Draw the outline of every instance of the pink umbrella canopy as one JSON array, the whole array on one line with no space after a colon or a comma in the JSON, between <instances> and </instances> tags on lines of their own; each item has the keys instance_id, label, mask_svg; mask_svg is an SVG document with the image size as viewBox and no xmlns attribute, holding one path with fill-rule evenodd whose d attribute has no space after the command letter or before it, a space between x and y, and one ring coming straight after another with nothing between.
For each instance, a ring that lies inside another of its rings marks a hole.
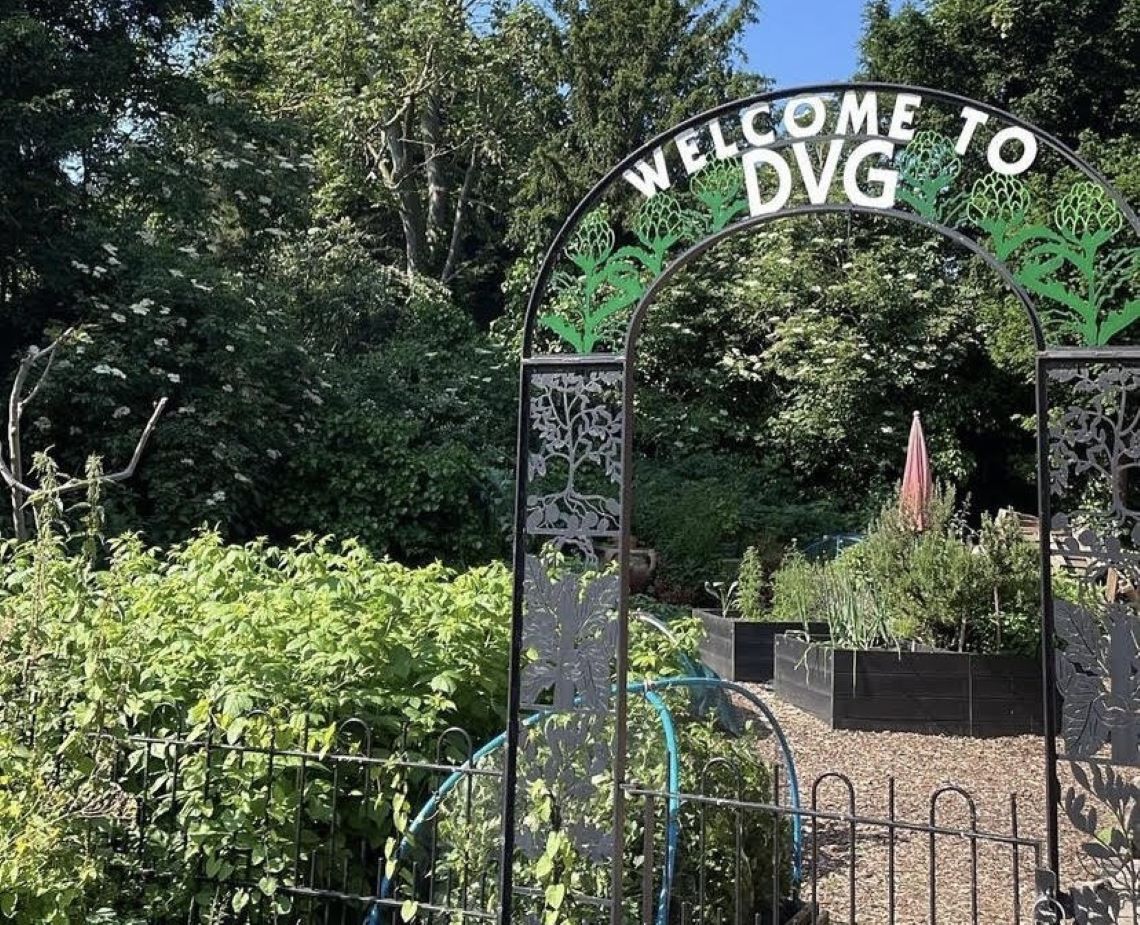
<instances>
[{"instance_id":1,"label":"pink umbrella canopy","mask_svg":"<svg viewBox=\"0 0 1140 925\"><path fill-rule=\"evenodd\" d=\"M906 461L900 496L900 509L904 517L909 520L915 530L921 532L929 526L929 510L933 489L931 469L919 412L915 410L908 442Z\"/></svg>"}]
</instances>

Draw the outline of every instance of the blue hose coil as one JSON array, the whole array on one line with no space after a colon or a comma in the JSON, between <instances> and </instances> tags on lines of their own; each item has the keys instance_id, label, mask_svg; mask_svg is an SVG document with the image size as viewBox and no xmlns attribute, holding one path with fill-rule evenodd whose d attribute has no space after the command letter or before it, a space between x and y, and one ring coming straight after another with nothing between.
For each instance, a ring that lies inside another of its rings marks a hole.
<instances>
[{"instance_id":1,"label":"blue hose coil","mask_svg":"<svg viewBox=\"0 0 1140 925\"><path fill-rule=\"evenodd\" d=\"M743 697L763 714L775 734L787 768L789 801L793 810L793 883L799 884L802 874L802 824L799 785L792 753L778 721L761 699L742 685L713 676L665 677L654 681L630 683L627 687L627 693L643 695L661 720L668 759L668 793L665 868L657 905L655 925L667 925L670 898L678 851L680 801L680 759L674 719L667 705L657 692L675 688L702 688L729 689ZM438 811L445 797L462 782L470 768L505 745L505 731L480 747L466 764L449 776L433 794L411 823L397 850L396 861L401 861L411 846L410 838ZM381 925L384 906L375 902L366 921L367 925ZM524 719L523 728L535 725L550 714L538 713ZM392 881L386 875L381 882L380 899L388 899Z\"/></svg>"}]
</instances>

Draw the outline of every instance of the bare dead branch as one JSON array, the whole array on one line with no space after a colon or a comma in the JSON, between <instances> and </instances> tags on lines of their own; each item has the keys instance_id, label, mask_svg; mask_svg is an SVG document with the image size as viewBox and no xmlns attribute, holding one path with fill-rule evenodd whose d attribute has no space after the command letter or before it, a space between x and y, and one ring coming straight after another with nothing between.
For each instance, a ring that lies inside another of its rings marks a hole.
<instances>
[{"instance_id":1,"label":"bare dead branch","mask_svg":"<svg viewBox=\"0 0 1140 925\"><path fill-rule=\"evenodd\" d=\"M26 397L22 398L19 403L21 411L32 403L42 386L49 376L57 354L58 348L67 342L75 334L76 328L69 327L45 349L29 355L25 362L28 362L29 370L38 362L46 356L47 362L35 385Z\"/></svg>"},{"instance_id":2,"label":"bare dead branch","mask_svg":"<svg viewBox=\"0 0 1140 925\"><path fill-rule=\"evenodd\" d=\"M0 476L9 488L26 495L33 494L35 490L18 479L12 469L4 459L2 451L0 453Z\"/></svg>"},{"instance_id":3,"label":"bare dead branch","mask_svg":"<svg viewBox=\"0 0 1140 925\"><path fill-rule=\"evenodd\" d=\"M133 454L127 466L118 472L104 475L94 479L88 478L73 478L60 485L57 490L59 494L89 487L93 483L119 482L129 479L134 475L145 449L168 402L168 397L162 397L156 404L152 413L138 440Z\"/></svg>"}]
</instances>

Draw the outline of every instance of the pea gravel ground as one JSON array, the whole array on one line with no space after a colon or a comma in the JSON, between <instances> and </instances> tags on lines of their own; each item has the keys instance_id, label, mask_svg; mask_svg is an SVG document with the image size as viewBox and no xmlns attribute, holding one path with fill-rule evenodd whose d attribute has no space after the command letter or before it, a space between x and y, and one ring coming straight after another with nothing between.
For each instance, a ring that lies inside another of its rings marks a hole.
<instances>
[{"instance_id":1,"label":"pea gravel ground","mask_svg":"<svg viewBox=\"0 0 1140 925\"><path fill-rule=\"evenodd\" d=\"M975 801L978 830L1005 835L1012 833L1011 795L1016 798L1019 834L1044 841L1043 738L1034 736L983 739L903 733L834 731L815 718L779 700L768 686L753 686L781 723L793 749L805 805L810 805L813 783L833 771L846 775L854 785L857 815L883 819L887 817L889 780L894 777L896 818L921 824L930 822L930 798L937 789L951 784L969 792ZM929 886L930 845L927 833L899 832L896 837L894 890L897 925L919 923L1008 925L1031 921L1035 860L1032 848L1020 851L1020 909L1014 903L1014 852L1006 845L979 843L977 913L975 919L970 889L972 860L969 840L948 836L938 837L933 916ZM888 914L888 841L885 829L859 826L855 834L854 893L856 915L850 915L851 830L847 824L822 822L817 833L805 832L805 860L811 865L814 839L818 852L818 902L833 923L886 925L892 921ZM1062 869L1067 882L1091 879L1080 859L1078 835L1062 820ZM968 828L969 811L963 798L948 792L938 802L937 823L948 828ZM846 812L848 794L840 781L826 777L818 784L819 809ZM1062 788L1070 783L1063 771Z\"/></svg>"}]
</instances>

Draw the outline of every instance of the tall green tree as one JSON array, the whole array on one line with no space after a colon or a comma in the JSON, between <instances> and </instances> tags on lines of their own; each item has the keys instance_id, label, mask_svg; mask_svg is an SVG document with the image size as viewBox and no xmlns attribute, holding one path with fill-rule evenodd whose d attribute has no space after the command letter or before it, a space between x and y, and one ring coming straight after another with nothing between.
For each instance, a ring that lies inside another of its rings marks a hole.
<instances>
[{"instance_id":1,"label":"tall green tree","mask_svg":"<svg viewBox=\"0 0 1140 925\"><path fill-rule=\"evenodd\" d=\"M1140 2L1136 0L930 0L920 6L910 2L893 15L887 0L870 0L865 9L865 29L861 44L863 74L869 78L897 80L945 89L1001 105L1076 146L1087 132L1104 140L1140 134Z\"/></svg>"},{"instance_id":2,"label":"tall green tree","mask_svg":"<svg viewBox=\"0 0 1140 925\"><path fill-rule=\"evenodd\" d=\"M566 213L614 165L648 139L689 116L762 87L766 81L748 71L743 62L741 43L745 28L757 19L758 0L651 0L637 4L619 0L552 0L546 69L536 76L556 81L544 88L551 116L544 137L532 153L513 204L512 240L525 249L545 245Z\"/></svg>"},{"instance_id":3,"label":"tall green tree","mask_svg":"<svg viewBox=\"0 0 1140 925\"><path fill-rule=\"evenodd\" d=\"M0 75L0 343L21 343L37 336L45 317L71 312L86 287L75 264L89 262L101 243L86 226L115 163L129 144L150 132L184 102L188 86L178 41L213 13L211 0L6 0L0 6L0 55L6 63Z\"/></svg>"},{"instance_id":4,"label":"tall green tree","mask_svg":"<svg viewBox=\"0 0 1140 925\"><path fill-rule=\"evenodd\" d=\"M535 17L497 2L487 5L438 0L241 0L228 9L219 28L212 69L225 84L246 94L264 112L295 117L311 131L319 169L318 216L328 220L348 216L370 235L376 256L403 266L409 274L427 276L453 286L472 253L472 230L484 214L503 204L510 136L527 121L526 91L516 76L532 42Z\"/></svg>"}]
</instances>

